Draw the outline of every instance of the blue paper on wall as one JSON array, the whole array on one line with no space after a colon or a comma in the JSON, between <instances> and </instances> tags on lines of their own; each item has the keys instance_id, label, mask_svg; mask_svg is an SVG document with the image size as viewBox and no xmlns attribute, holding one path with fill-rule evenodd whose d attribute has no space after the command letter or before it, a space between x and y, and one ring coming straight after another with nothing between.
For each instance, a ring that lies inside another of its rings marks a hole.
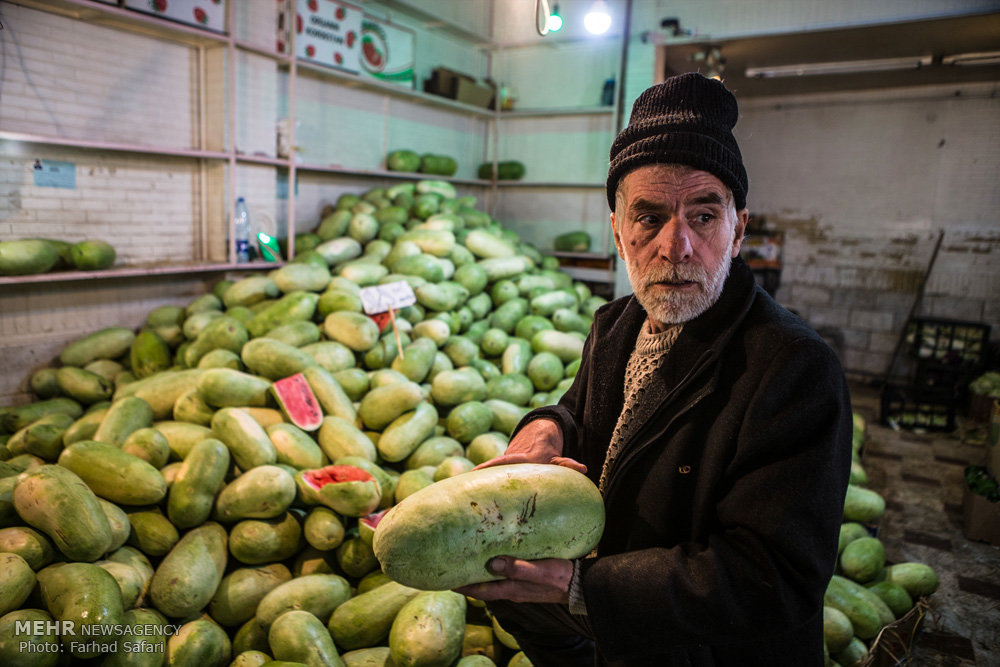
<instances>
[{"instance_id":1,"label":"blue paper on wall","mask_svg":"<svg viewBox=\"0 0 1000 667\"><path fill-rule=\"evenodd\" d=\"M71 189L76 189L75 171L76 167L75 163L62 161L44 160L36 159L33 166L33 173L34 185L38 187L51 187Z\"/></svg>"}]
</instances>

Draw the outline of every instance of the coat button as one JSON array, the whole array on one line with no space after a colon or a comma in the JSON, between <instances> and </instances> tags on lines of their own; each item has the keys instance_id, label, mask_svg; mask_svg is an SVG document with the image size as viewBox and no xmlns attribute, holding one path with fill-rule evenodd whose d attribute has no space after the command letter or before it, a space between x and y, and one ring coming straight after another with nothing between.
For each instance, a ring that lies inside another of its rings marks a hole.
<instances>
[{"instance_id":1,"label":"coat button","mask_svg":"<svg viewBox=\"0 0 1000 667\"><path fill-rule=\"evenodd\" d=\"M689 474L691 471L691 466L689 465L683 465L679 466L678 471L681 474Z\"/></svg>"}]
</instances>

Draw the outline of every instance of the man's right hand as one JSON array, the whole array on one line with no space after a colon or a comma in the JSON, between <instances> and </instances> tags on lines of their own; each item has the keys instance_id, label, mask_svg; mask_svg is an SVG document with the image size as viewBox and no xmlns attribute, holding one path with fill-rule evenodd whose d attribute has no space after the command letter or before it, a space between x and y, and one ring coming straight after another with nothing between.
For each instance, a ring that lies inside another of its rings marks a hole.
<instances>
[{"instance_id":1,"label":"man's right hand","mask_svg":"<svg viewBox=\"0 0 1000 667\"><path fill-rule=\"evenodd\" d=\"M562 433L556 422L550 419L537 419L526 424L509 443L506 452L502 455L478 465L476 469L502 465L521 463L535 463L560 465L584 474L586 473L586 466L576 460L562 456L563 446Z\"/></svg>"}]
</instances>

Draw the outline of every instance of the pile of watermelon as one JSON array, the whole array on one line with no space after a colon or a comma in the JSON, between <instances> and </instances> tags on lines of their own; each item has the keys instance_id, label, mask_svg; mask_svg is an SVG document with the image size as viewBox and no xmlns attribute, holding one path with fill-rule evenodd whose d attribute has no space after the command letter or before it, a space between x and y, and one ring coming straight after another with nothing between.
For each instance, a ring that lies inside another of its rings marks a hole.
<instances>
[{"instance_id":1,"label":"pile of watermelon","mask_svg":"<svg viewBox=\"0 0 1000 667\"><path fill-rule=\"evenodd\" d=\"M530 408L555 403L573 381L592 316L604 300L558 269L558 264L498 224L444 181L420 181L338 198L310 233L297 235L295 260L268 273L220 283L187 304L156 308L138 330L113 325L68 344L54 363L29 378L34 402L0 408L0 665L54 665L83 659L106 665L142 664L261 665L273 660L310 665L528 665L516 642L477 603L451 591L422 591L388 579L374 555L373 536L384 512L409 497L503 452L514 425ZM840 562L826 599L826 647L839 665L858 664L876 633L937 585L932 571L919 564L887 564L869 529L885 509L880 497L864 487L864 470L856 463L845 511ZM411 288L417 302L376 320L363 313L361 289L402 282ZM77 635L58 634L52 620L70 622ZM865 438L861 420L856 423L855 454Z\"/></svg>"},{"instance_id":2,"label":"pile of watermelon","mask_svg":"<svg viewBox=\"0 0 1000 667\"><path fill-rule=\"evenodd\" d=\"M885 511L885 502L882 496L866 486L868 478L860 459L866 436L866 422L860 415L854 414L851 476L844 505L844 522L841 526L836 571L829 584L824 599L824 634L827 665L854 667L866 664L881 630L910 613L914 606L937 589L939 582L936 574L930 566L919 562L887 563L884 545L877 537L878 525Z\"/></svg>"},{"instance_id":3,"label":"pile of watermelon","mask_svg":"<svg viewBox=\"0 0 1000 667\"><path fill-rule=\"evenodd\" d=\"M558 264L504 228L446 182L424 180L342 197L324 211L313 232L297 235L295 260L270 272L219 283L191 302L153 309L139 330L113 325L68 344L54 363L30 376L33 403L0 408L0 665L55 665L67 659L123 664L259 665L273 659L306 664L527 664L512 638L490 619L483 606L450 591L425 591L401 585L382 574L371 544L381 513L420 490L504 452L511 429L530 408L555 403L573 381L593 312L605 301L558 269ZM417 302L374 319L363 312L361 289L392 283L409 285ZM75 637L31 621L72 621Z\"/></svg>"}]
</instances>

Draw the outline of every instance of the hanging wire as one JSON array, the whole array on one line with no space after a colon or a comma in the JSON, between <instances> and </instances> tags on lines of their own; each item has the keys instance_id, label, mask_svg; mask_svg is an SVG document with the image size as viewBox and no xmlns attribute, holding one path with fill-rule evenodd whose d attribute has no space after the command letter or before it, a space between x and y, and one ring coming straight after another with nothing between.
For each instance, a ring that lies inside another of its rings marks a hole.
<instances>
[{"instance_id":1,"label":"hanging wire","mask_svg":"<svg viewBox=\"0 0 1000 667\"><path fill-rule=\"evenodd\" d=\"M549 18L551 15L551 11L548 0L535 0L535 28L538 35L544 37L549 33ZM544 18L540 23L539 18L544 6Z\"/></svg>"}]
</instances>

